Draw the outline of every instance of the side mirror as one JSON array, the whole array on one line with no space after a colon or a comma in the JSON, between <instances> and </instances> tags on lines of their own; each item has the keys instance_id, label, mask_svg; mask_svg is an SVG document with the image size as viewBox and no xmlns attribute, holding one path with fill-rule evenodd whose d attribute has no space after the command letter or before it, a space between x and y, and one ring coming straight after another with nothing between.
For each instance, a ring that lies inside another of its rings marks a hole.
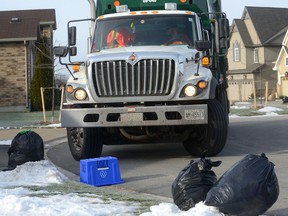
<instances>
[{"instance_id":1,"label":"side mirror","mask_svg":"<svg viewBox=\"0 0 288 216\"><path fill-rule=\"evenodd\" d=\"M69 46L75 46L76 44L76 40L77 30L76 26L71 26L73 27L69 27L68 32L68 42Z\"/></svg>"},{"instance_id":2,"label":"side mirror","mask_svg":"<svg viewBox=\"0 0 288 216\"><path fill-rule=\"evenodd\" d=\"M68 47L64 46L56 46L53 48L54 54L56 57L66 57L68 53Z\"/></svg>"},{"instance_id":3,"label":"side mirror","mask_svg":"<svg viewBox=\"0 0 288 216\"><path fill-rule=\"evenodd\" d=\"M211 47L211 42L209 41L204 40L202 41L196 41L196 49L199 51L206 51L210 49Z\"/></svg>"},{"instance_id":4,"label":"side mirror","mask_svg":"<svg viewBox=\"0 0 288 216\"><path fill-rule=\"evenodd\" d=\"M219 47L222 49L229 49L230 47L230 40L228 39L226 40L225 38L221 38L219 42Z\"/></svg>"},{"instance_id":5,"label":"side mirror","mask_svg":"<svg viewBox=\"0 0 288 216\"><path fill-rule=\"evenodd\" d=\"M229 26L229 20L226 18L221 18L219 21L219 38L229 38L230 27Z\"/></svg>"},{"instance_id":6,"label":"side mirror","mask_svg":"<svg viewBox=\"0 0 288 216\"><path fill-rule=\"evenodd\" d=\"M230 47L229 34L230 33L229 20L226 18L221 18L219 21L219 45L220 49L226 49L226 50Z\"/></svg>"}]
</instances>

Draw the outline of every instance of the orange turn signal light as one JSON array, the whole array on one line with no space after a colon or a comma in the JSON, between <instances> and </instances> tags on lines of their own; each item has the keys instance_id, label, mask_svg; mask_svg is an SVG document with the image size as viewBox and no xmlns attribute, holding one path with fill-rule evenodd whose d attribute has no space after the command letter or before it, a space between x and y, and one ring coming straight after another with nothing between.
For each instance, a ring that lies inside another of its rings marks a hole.
<instances>
[{"instance_id":1,"label":"orange turn signal light","mask_svg":"<svg viewBox=\"0 0 288 216\"><path fill-rule=\"evenodd\" d=\"M67 86L66 87L66 91L70 94L74 92L74 90L73 86L69 85Z\"/></svg>"},{"instance_id":2,"label":"orange turn signal light","mask_svg":"<svg viewBox=\"0 0 288 216\"><path fill-rule=\"evenodd\" d=\"M74 72L75 74L75 72L79 72L80 70L80 65L76 64L72 66L72 68Z\"/></svg>"},{"instance_id":3,"label":"orange turn signal light","mask_svg":"<svg viewBox=\"0 0 288 216\"><path fill-rule=\"evenodd\" d=\"M202 60L202 66L208 66L210 63L210 61L208 57L203 57Z\"/></svg>"},{"instance_id":4,"label":"orange turn signal light","mask_svg":"<svg viewBox=\"0 0 288 216\"><path fill-rule=\"evenodd\" d=\"M205 81L201 81L198 83L198 87L201 89L205 89L207 86L207 82Z\"/></svg>"},{"instance_id":5,"label":"orange turn signal light","mask_svg":"<svg viewBox=\"0 0 288 216\"><path fill-rule=\"evenodd\" d=\"M115 2L114 0L114 6L117 7L115 6L120 6L120 1L116 0Z\"/></svg>"}]
</instances>

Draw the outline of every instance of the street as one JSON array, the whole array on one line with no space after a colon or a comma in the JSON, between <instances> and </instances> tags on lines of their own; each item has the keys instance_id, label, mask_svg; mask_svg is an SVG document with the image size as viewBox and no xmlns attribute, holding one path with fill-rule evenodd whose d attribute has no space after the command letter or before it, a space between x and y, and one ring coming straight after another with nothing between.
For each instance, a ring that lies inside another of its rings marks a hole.
<instances>
[{"instance_id":1,"label":"street","mask_svg":"<svg viewBox=\"0 0 288 216\"><path fill-rule=\"evenodd\" d=\"M287 206L288 196L287 190L288 186L288 175L287 171L288 165L287 130L288 120L288 116L269 116L265 117L230 118L229 133L227 143L223 151L216 157L211 158L213 161L222 160L222 165L213 169L218 178L229 168L236 162L241 159L247 154L258 154L265 153L269 160L275 164L275 170L278 178L280 189L280 193L277 201L265 215L287 216L288 208ZM111 146L104 146L103 152L102 156L113 156L119 158L120 172L125 183L107 187L112 188L143 193L151 194L163 197L172 202L171 186L180 171L189 163L191 159L197 159L190 156L185 150L179 142L171 145L163 144L156 145L133 145ZM79 162L75 161L70 154L65 136L65 129L38 129L35 131L42 136L48 149L47 156L56 165L79 176ZM1 130L0 139L8 139L10 129L5 133ZM1 156L7 153L0 149ZM77 176L76 180L80 180Z\"/></svg>"},{"instance_id":2,"label":"street","mask_svg":"<svg viewBox=\"0 0 288 216\"><path fill-rule=\"evenodd\" d=\"M229 168L236 162L241 159L247 154L258 154L265 153L269 160L275 164L275 169L278 179L280 187L280 194L278 200L268 212L271 215L287 215L288 210L287 206L288 194L286 191L288 186L288 175L287 171L288 165L287 130L288 116L275 116L271 117L262 117L234 118L230 119L229 132L227 143L223 151L216 157L210 158L213 160L222 160L222 166L213 169L218 178ZM103 156L113 156L118 158L122 176L124 183L119 185L111 186L112 187L136 191L140 193L146 193L171 198L171 185L181 169L183 169L193 158L185 150L179 142L172 145L163 144L155 145L133 145L111 146L104 146ZM69 152L67 143L66 142L51 148L48 152L48 157L57 165L78 175L79 175L79 162L74 161Z\"/></svg>"}]
</instances>

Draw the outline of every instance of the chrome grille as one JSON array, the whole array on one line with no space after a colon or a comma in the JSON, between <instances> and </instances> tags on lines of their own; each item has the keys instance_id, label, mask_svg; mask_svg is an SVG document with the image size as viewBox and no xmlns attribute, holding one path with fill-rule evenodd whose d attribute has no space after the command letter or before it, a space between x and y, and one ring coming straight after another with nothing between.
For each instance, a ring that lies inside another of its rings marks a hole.
<instances>
[{"instance_id":1,"label":"chrome grille","mask_svg":"<svg viewBox=\"0 0 288 216\"><path fill-rule=\"evenodd\" d=\"M174 60L168 59L151 59L147 60L139 60L136 64L132 65L127 62L123 60L119 61L112 61L94 62L92 65L93 81L95 90L98 97L110 97L133 96L158 96L169 95L171 91L173 85L173 81L175 77L175 64Z\"/></svg>"}]
</instances>

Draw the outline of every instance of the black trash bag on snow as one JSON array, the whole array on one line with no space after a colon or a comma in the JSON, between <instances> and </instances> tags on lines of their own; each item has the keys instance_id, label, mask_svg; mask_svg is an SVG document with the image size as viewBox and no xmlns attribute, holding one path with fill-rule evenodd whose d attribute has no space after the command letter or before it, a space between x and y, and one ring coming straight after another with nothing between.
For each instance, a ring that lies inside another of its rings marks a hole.
<instances>
[{"instance_id":1,"label":"black trash bag on snow","mask_svg":"<svg viewBox=\"0 0 288 216\"><path fill-rule=\"evenodd\" d=\"M286 96L284 96L282 100L284 105L284 103L288 103L288 97Z\"/></svg>"},{"instance_id":2,"label":"black trash bag on snow","mask_svg":"<svg viewBox=\"0 0 288 216\"><path fill-rule=\"evenodd\" d=\"M8 150L8 157L9 155L8 164L8 169L12 169L16 168L17 165L21 165L29 161L39 161L44 159L44 144L42 139L41 136L34 132L29 130L19 132L14 138L11 143L11 145L9 149Z\"/></svg>"},{"instance_id":3,"label":"black trash bag on snow","mask_svg":"<svg viewBox=\"0 0 288 216\"><path fill-rule=\"evenodd\" d=\"M205 205L218 207L221 212L229 215L246 216L254 216L264 214L276 201L279 194L279 186L277 177L274 171L274 164L268 160L268 159L263 152L260 156L251 154L247 155L241 160L236 163L229 169L228 169L207 194Z\"/></svg>"},{"instance_id":4,"label":"black trash bag on snow","mask_svg":"<svg viewBox=\"0 0 288 216\"><path fill-rule=\"evenodd\" d=\"M196 161L192 160L183 170L182 169L174 181L172 185L172 194L174 203L178 206L179 209L186 211L195 206L199 202L205 200L207 192L208 192L217 180L215 173L210 168L218 166L221 164L221 161L213 162L209 159L202 158Z\"/></svg>"}]
</instances>

